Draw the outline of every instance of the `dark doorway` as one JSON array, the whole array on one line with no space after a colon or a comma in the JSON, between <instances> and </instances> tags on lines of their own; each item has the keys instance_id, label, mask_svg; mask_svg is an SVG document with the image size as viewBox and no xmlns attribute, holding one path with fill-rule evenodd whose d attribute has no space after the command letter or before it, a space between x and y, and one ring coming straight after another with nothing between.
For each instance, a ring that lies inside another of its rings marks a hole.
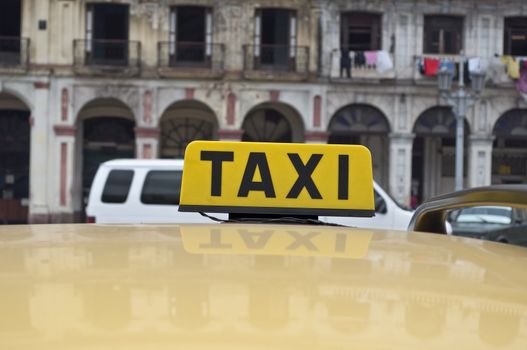
<instances>
[{"instance_id":1,"label":"dark doorway","mask_svg":"<svg viewBox=\"0 0 527 350\"><path fill-rule=\"evenodd\" d=\"M424 53L437 54L459 54L463 46L463 42L462 38L463 34L463 17L455 16L433 15L435 16L425 16L424 23L424 44L423 42Z\"/></svg>"},{"instance_id":2,"label":"dark doorway","mask_svg":"<svg viewBox=\"0 0 527 350\"><path fill-rule=\"evenodd\" d=\"M0 224L20 224L27 223L29 192L30 137L29 111L11 110L0 110Z\"/></svg>"},{"instance_id":3,"label":"dark doorway","mask_svg":"<svg viewBox=\"0 0 527 350\"><path fill-rule=\"evenodd\" d=\"M341 48L347 49L351 51L360 51L379 50L381 46L381 15L369 13L353 12L355 13L343 13L341 16Z\"/></svg>"},{"instance_id":4,"label":"dark doorway","mask_svg":"<svg viewBox=\"0 0 527 350\"><path fill-rule=\"evenodd\" d=\"M527 56L527 17L511 17L509 18L505 18L504 39L504 55L521 56Z\"/></svg>"},{"instance_id":5,"label":"dark doorway","mask_svg":"<svg viewBox=\"0 0 527 350\"><path fill-rule=\"evenodd\" d=\"M177 62L205 62L206 37L207 25L206 21L208 9L204 7L192 6L180 6L172 10L175 12L176 41L176 45L173 59Z\"/></svg>"},{"instance_id":6,"label":"dark doorway","mask_svg":"<svg viewBox=\"0 0 527 350\"><path fill-rule=\"evenodd\" d=\"M135 122L127 119L116 117L96 117L85 120L83 124L83 171L82 186L84 203L86 202L93 179L100 164L106 161L119 158L135 158L135 134L134 130Z\"/></svg>"},{"instance_id":7,"label":"dark doorway","mask_svg":"<svg viewBox=\"0 0 527 350\"><path fill-rule=\"evenodd\" d=\"M91 18L91 23L87 24L87 39L92 38L91 47L87 47L88 51L91 55L89 62L101 65L128 65L128 43L129 21L129 6L120 4L89 4L87 9L88 11L88 22Z\"/></svg>"},{"instance_id":8,"label":"dark doorway","mask_svg":"<svg viewBox=\"0 0 527 350\"><path fill-rule=\"evenodd\" d=\"M260 39L261 50L260 61L261 65L273 66L273 68L281 67L288 68L291 62L290 59L294 59L294 53L295 47L290 53L290 45L291 37L295 37L296 28L292 28L292 24L296 25L296 16L294 11L282 9L262 9L257 12L257 16L260 16L260 20L261 26L259 30L261 34Z\"/></svg>"},{"instance_id":9,"label":"dark doorway","mask_svg":"<svg viewBox=\"0 0 527 350\"><path fill-rule=\"evenodd\" d=\"M20 0L0 0L0 64L16 64L20 63L20 53L21 45L20 41L21 31L21 4Z\"/></svg>"}]
</instances>

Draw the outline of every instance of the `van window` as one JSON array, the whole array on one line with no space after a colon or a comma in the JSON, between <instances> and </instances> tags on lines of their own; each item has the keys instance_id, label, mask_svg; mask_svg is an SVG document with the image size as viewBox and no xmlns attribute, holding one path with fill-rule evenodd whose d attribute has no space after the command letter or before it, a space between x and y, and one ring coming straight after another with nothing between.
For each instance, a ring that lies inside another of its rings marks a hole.
<instances>
[{"instance_id":1,"label":"van window","mask_svg":"<svg viewBox=\"0 0 527 350\"><path fill-rule=\"evenodd\" d=\"M179 201L182 175L182 171L150 171L147 175L144 183L141 195L141 202L145 204L170 205L178 205Z\"/></svg>"},{"instance_id":2,"label":"van window","mask_svg":"<svg viewBox=\"0 0 527 350\"><path fill-rule=\"evenodd\" d=\"M134 172L131 170L111 170L106 181L103 191L102 198L102 202L107 203L123 203L126 201L133 177Z\"/></svg>"}]
</instances>

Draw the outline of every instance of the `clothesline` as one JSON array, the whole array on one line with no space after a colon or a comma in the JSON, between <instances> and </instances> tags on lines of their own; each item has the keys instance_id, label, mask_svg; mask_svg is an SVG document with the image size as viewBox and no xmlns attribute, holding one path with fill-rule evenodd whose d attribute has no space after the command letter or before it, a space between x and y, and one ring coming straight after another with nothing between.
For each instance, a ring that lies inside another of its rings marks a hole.
<instances>
[{"instance_id":1,"label":"clothesline","mask_svg":"<svg viewBox=\"0 0 527 350\"><path fill-rule=\"evenodd\" d=\"M340 58L341 76L343 70L351 70L351 68L358 68L367 67L376 69L378 73L382 74L394 68L393 62L388 52L383 50L352 51L341 47L340 52ZM347 77L350 77L349 72Z\"/></svg>"}]
</instances>

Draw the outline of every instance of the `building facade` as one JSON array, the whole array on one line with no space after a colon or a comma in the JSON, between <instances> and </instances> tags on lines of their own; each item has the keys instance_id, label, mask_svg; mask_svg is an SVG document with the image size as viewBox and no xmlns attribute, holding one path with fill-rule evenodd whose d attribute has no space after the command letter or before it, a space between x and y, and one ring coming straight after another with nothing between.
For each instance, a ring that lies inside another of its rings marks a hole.
<instances>
[{"instance_id":1,"label":"building facade","mask_svg":"<svg viewBox=\"0 0 527 350\"><path fill-rule=\"evenodd\" d=\"M95 1L73 0L3 0L0 5L0 189L0 222L60 222L83 221L83 211L92 178L100 162L115 158L182 158L186 145L194 139L363 144L372 150L374 178L402 204L415 203L454 189L455 118L445 99L439 96L435 74L442 64L457 74L466 57L487 74L486 87L465 120L465 186L469 187L498 183L527 183L527 103L522 94L523 56L527 56L527 5L520 1L460 0L456 1L268 0L254 1L232 0L117 0Z\"/></svg>"}]
</instances>

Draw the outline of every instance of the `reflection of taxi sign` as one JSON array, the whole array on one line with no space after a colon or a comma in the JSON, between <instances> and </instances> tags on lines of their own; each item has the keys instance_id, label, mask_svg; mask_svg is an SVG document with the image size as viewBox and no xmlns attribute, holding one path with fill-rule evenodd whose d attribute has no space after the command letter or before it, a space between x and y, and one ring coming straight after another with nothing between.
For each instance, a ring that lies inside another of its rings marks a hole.
<instances>
[{"instance_id":1,"label":"reflection of taxi sign","mask_svg":"<svg viewBox=\"0 0 527 350\"><path fill-rule=\"evenodd\" d=\"M347 145L326 145L196 141L188 145L186 150L179 211L202 211L213 212L287 214L337 216L374 216L372 164L369 150L363 146Z\"/></svg>"},{"instance_id":2,"label":"reflection of taxi sign","mask_svg":"<svg viewBox=\"0 0 527 350\"><path fill-rule=\"evenodd\" d=\"M367 255L373 232L368 230L357 229L353 231L333 229L329 230L297 230L281 226L279 229L254 227L241 225L224 225L211 227L210 225L185 225L180 228L184 248L187 252L195 254L238 254L261 255L310 256L322 256L327 257L360 259Z\"/></svg>"}]
</instances>

